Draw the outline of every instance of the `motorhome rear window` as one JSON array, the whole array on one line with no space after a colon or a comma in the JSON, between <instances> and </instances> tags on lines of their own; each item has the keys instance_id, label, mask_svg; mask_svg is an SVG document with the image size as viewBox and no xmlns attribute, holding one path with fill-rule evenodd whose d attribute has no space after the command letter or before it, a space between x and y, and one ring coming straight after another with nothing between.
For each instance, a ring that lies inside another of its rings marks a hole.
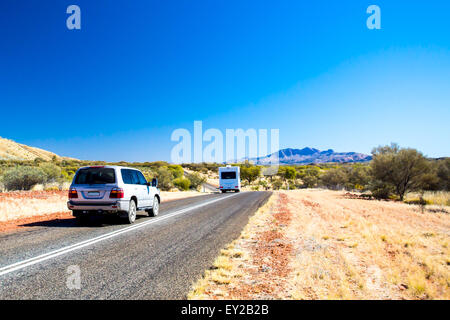
<instances>
[{"instance_id":1,"label":"motorhome rear window","mask_svg":"<svg viewBox=\"0 0 450 320\"><path fill-rule=\"evenodd\" d=\"M115 170L111 168L88 168L84 169L80 169L75 179L75 184L102 184L115 183Z\"/></svg>"},{"instance_id":2,"label":"motorhome rear window","mask_svg":"<svg viewBox=\"0 0 450 320\"><path fill-rule=\"evenodd\" d=\"M236 179L236 172L230 171L232 172L222 172L221 175L221 179Z\"/></svg>"}]
</instances>

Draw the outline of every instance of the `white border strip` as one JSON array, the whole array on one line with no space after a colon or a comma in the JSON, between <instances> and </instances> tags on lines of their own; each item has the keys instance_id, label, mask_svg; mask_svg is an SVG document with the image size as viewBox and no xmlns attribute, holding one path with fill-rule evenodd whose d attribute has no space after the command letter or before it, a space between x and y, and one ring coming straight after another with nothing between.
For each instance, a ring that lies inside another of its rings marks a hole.
<instances>
[{"instance_id":1,"label":"white border strip","mask_svg":"<svg viewBox=\"0 0 450 320\"><path fill-rule=\"evenodd\" d=\"M27 267L65 254L92 245L101 241L109 239L134 230L139 229L144 227L182 214L211 204L238 195L238 193L233 195L222 197L190 207L176 211L160 217L141 223L110 232L100 236L77 243L28 259L0 268L0 276L22 269Z\"/></svg>"}]
</instances>

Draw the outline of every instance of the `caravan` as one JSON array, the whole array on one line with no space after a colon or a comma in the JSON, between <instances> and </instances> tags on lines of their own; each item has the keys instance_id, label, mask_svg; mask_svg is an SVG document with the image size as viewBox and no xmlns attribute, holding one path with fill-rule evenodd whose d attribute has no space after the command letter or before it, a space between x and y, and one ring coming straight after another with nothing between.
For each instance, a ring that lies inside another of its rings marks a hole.
<instances>
[{"instance_id":1,"label":"caravan","mask_svg":"<svg viewBox=\"0 0 450 320\"><path fill-rule=\"evenodd\" d=\"M219 181L220 187L219 187L222 193L224 193L228 191L240 192L241 185L240 180L240 167L227 165L226 167L219 167Z\"/></svg>"}]
</instances>

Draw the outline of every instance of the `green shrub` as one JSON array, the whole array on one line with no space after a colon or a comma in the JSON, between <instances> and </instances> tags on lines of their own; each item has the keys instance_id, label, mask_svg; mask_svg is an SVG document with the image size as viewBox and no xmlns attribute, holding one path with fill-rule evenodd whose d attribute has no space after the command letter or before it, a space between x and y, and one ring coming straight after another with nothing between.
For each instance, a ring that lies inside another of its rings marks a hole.
<instances>
[{"instance_id":1,"label":"green shrub","mask_svg":"<svg viewBox=\"0 0 450 320\"><path fill-rule=\"evenodd\" d=\"M240 175L241 179L246 180L250 186L261 174L261 167L251 165L247 163L246 164L241 166L240 171Z\"/></svg>"},{"instance_id":2,"label":"green shrub","mask_svg":"<svg viewBox=\"0 0 450 320\"><path fill-rule=\"evenodd\" d=\"M319 180L317 176L313 175L305 174L301 179L303 183L302 187L305 188L313 188L317 186Z\"/></svg>"},{"instance_id":3,"label":"green shrub","mask_svg":"<svg viewBox=\"0 0 450 320\"><path fill-rule=\"evenodd\" d=\"M196 190L198 190L201 185L206 182L206 178L202 177L199 173L194 173L187 175L188 180L189 178L190 184L190 188Z\"/></svg>"},{"instance_id":4,"label":"green shrub","mask_svg":"<svg viewBox=\"0 0 450 320\"><path fill-rule=\"evenodd\" d=\"M156 176L158 180L158 185L161 190L166 191L170 190L173 186L173 176L172 174L167 167L164 166L159 168L156 171Z\"/></svg>"},{"instance_id":5,"label":"green shrub","mask_svg":"<svg viewBox=\"0 0 450 320\"><path fill-rule=\"evenodd\" d=\"M389 199L391 195L394 191L393 187L388 184L383 183L379 181L378 182L374 182L370 187L372 195L377 199Z\"/></svg>"},{"instance_id":6,"label":"green shrub","mask_svg":"<svg viewBox=\"0 0 450 320\"><path fill-rule=\"evenodd\" d=\"M183 177L184 176L184 172L183 168L179 165L169 165L168 168L169 170L172 174L174 178L174 179Z\"/></svg>"},{"instance_id":7,"label":"green shrub","mask_svg":"<svg viewBox=\"0 0 450 320\"><path fill-rule=\"evenodd\" d=\"M50 183L59 182L63 179L60 178L62 177L61 168L51 163L40 163L39 167L45 174L45 179L44 183Z\"/></svg>"},{"instance_id":8,"label":"green shrub","mask_svg":"<svg viewBox=\"0 0 450 320\"><path fill-rule=\"evenodd\" d=\"M282 180L278 179L274 180L273 179L272 186L274 190L278 190L281 189L281 188L283 184Z\"/></svg>"},{"instance_id":9,"label":"green shrub","mask_svg":"<svg viewBox=\"0 0 450 320\"><path fill-rule=\"evenodd\" d=\"M344 169L340 168L335 168L337 169L331 169L327 171L321 176L320 180L322 185L330 189L332 189L336 190L341 189L346 185L348 181L348 177L347 173Z\"/></svg>"},{"instance_id":10,"label":"green shrub","mask_svg":"<svg viewBox=\"0 0 450 320\"><path fill-rule=\"evenodd\" d=\"M396 194L400 200L404 200L404 196L408 191L421 190L426 190L437 181L437 177L433 175L431 164L422 153L414 149L408 148L401 148L395 144L391 144L391 146L381 146L372 150L373 158L371 165L371 171L374 180L382 182L385 185L391 186L393 190L392 192Z\"/></svg>"},{"instance_id":11,"label":"green shrub","mask_svg":"<svg viewBox=\"0 0 450 320\"><path fill-rule=\"evenodd\" d=\"M176 178L173 182L176 187L180 190L185 191L189 190L189 188L191 184L189 179L182 177L178 178Z\"/></svg>"},{"instance_id":12,"label":"green shrub","mask_svg":"<svg viewBox=\"0 0 450 320\"><path fill-rule=\"evenodd\" d=\"M47 177L45 172L40 168L24 166L19 166L14 168L6 170L3 174L0 179L4 186L8 190L30 190L34 185L45 183Z\"/></svg>"}]
</instances>

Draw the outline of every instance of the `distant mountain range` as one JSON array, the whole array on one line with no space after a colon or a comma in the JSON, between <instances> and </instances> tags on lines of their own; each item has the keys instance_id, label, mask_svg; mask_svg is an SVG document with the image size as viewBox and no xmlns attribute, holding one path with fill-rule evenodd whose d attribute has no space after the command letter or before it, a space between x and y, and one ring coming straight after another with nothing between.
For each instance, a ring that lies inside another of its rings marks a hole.
<instances>
[{"instance_id":1,"label":"distant mountain range","mask_svg":"<svg viewBox=\"0 0 450 320\"><path fill-rule=\"evenodd\" d=\"M360 153L352 152L335 152L334 150L330 149L323 151L313 148L306 147L302 149L294 149L290 148L284 149L278 151L279 163L292 165L297 164L308 164L331 163L347 163L366 162L371 160L372 156ZM253 158L247 159L257 164L266 165L272 163L276 159L277 153L276 152L264 157Z\"/></svg>"}]
</instances>

